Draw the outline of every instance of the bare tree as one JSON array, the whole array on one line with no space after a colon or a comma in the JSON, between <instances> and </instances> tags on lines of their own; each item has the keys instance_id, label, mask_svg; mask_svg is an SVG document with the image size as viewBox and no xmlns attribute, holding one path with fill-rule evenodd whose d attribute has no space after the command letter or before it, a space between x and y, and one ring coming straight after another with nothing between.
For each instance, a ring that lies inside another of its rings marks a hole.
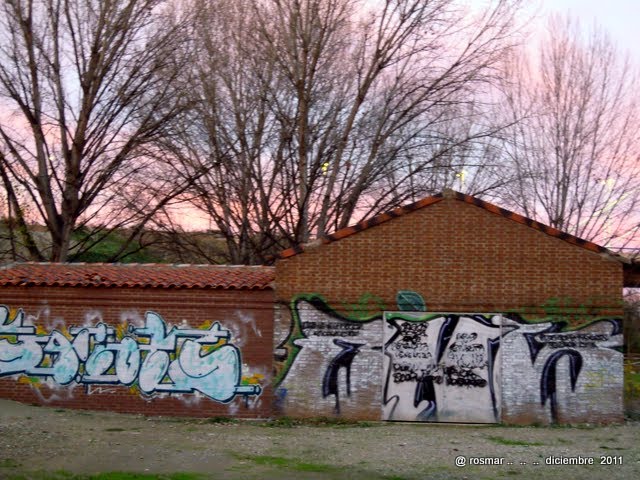
<instances>
[{"instance_id":1,"label":"bare tree","mask_svg":"<svg viewBox=\"0 0 640 480\"><path fill-rule=\"evenodd\" d=\"M387 0L373 4L357 0L218 0L207 2L194 0L200 21L195 41L199 54L189 90L197 104L184 131L182 149L190 164L201 164L208 173L198 180L192 204L209 214L228 244L231 262L243 263L261 262L271 253L425 195L452 182L467 169L470 177L482 168L490 148L487 139L500 128L480 109L485 87L495 81L495 66L510 45L512 21L518 2L498 1L480 12L463 11L455 1Z\"/></svg>"},{"instance_id":2,"label":"bare tree","mask_svg":"<svg viewBox=\"0 0 640 480\"><path fill-rule=\"evenodd\" d=\"M637 92L640 85L637 70L619 53L607 34L596 27L586 35L572 17L555 17L550 18L547 35L540 46L539 58L531 59L524 53L512 60L508 77L506 110L514 123L505 146L518 180L510 186L503 198L527 215L566 232L613 247L623 247L633 240L640 228L640 132L637 127L640 117Z\"/></svg>"},{"instance_id":3,"label":"bare tree","mask_svg":"<svg viewBox=\"0 0 640 480\"><path fill-rule=\"evenodd\" d=\"M172 136L171 125L184 111L188 101L179 85L179 74L190 58L182 42L186 20L159 23L168 13L159 0L1 0L0 5L0 102L3 112L0 122L0 179L7 196L8 224L12 244L21 243L26 257L35 260L66 261L88 249L115 228L128 230L130 241L138 235L155 212L167 205L192 182L194 171L183 170L180 179L160 161L171 155L158 140ZM46 225L49 242L39 242L31 225Z\"/></svg>"}]
</instances>

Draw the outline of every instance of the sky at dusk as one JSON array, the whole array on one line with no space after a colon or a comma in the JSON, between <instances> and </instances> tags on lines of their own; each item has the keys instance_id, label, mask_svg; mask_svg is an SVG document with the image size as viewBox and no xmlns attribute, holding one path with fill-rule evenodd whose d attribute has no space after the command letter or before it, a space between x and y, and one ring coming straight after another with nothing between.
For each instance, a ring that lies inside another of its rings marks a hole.
<instances>
[{"instance_id":1,"label":"sky at dusk","mask_svg":"<svg viewBox=\"0 0 640 480\"><path fill-rule=\"evenodd\" d=\"M581 26L586 30L596 24L605 29L616 44L621 53L628 52L633 63L640 69L640 0L526 0L529 2L523 13L526 17L535 19L527 24L532 28L532 32L544 30L547 16L552 13L564 14L568 13L579 18ZM205 229L212 228L210 221L200 214L190 209L186 213L183 209L177 209L176 213L184 218L185 212L189 219L189 227L193 229ZM486 5L488 0L468 0L471 5L476 4ZM374 4L380 0L367 0Z\"/></svg>"},{"instance_id":2,"label":"sky at dusk","mask_svg":"<svg viewBox=\"0 0 640 480\"><path fill-rule=\"evenodd\" d=\"M563 14L568 12L580 18L581 25L585 28L597 23L609 33L621 51L627 50L636 65L640 66L640 0L538 0L537 2L533 1L531 6L532 12L539 11L542 16L554 12Z\"/></svg>"}]
</instances>

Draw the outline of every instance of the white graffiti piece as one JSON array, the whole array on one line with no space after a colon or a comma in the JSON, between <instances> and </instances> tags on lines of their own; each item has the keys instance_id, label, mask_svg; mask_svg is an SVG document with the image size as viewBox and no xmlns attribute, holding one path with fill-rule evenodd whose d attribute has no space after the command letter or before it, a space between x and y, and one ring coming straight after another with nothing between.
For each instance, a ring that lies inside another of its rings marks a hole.
<instances>
[{"instance_id":1,"label":"white graffiti piece","mask_svg":"<svg viewBox=\"0 0 640 480\"><path fill-rule=\"evenodd\" d=\"M501 316L488 314L431 314L400 312L386 312L384 319L384 370L383 418L387 420L493 423L498 421L500 410L499 371L500 353L498 349L501 331Z\"/></svg>"},{"instance_id":2,"label":"white graffiti piece","mask_svg":"<svg viewBox=\"0 0 640 480\"><path fill-rule=\"evenodd\" d=\"M93 327L69 327L70 339L58 330L42 335L37 334L35 326L25 324L24 312L20 309L11 320L8 308L0 305L0 376L23 374L28 376L51 378L56 384L65 385L75 382L86 385L137 385L144 394L153 394L157 392L178 393L200 393L218 402L228 403L237 395L261 395L260 385L242 385L242 364L240 350L231 343L231 333L216 322L208 329L178 328L174 326L167 333L167 325L161 316L153 312L146 312L144 328L129 326L128 335L118 341L114 330L101 322Z\"/></svg>"}]
</instances>

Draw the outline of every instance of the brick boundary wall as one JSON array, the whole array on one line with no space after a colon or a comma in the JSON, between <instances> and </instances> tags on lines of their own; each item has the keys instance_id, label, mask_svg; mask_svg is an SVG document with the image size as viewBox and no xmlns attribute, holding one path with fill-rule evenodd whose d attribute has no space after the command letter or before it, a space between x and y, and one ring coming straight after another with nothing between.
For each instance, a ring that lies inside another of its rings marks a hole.
<instances>
[{"instance_id":1,"label":"brick boundary wall","mask_svg":"<svg viewBox=\"0 0 640 480\"><path fill-rule=\"evenodd\" d=\"M243 383L260 386L259 395L237 395L227 403L215 401L200 392L143 394L137 386L137 381L131 386L105 384L79 385L75 380L67 385L57 385L50 376L11 375L0 377L0 396L26 403L61 407L158 415L210 417L219 415L252 418L270 418L273 400L272 386L273 290L183 289L119 287L110 288L33 286L29 287L1 287L0 304L10 308L12 317L22 308L29 323L33 322L39 335L46 335L56 328L70 338L68 329L73 326L94 326L102 322L125 333L130 323L141 328L144 324L146 312L151 311L160 315L168 327L206 329L214 322L220 322L221 327L230 331L228 342L236 346L240 354ZM177 343L179 349L185 339L179 339ZM179 352L175 351L171 355L175 359Z\"/></svg>"}]
</instances>

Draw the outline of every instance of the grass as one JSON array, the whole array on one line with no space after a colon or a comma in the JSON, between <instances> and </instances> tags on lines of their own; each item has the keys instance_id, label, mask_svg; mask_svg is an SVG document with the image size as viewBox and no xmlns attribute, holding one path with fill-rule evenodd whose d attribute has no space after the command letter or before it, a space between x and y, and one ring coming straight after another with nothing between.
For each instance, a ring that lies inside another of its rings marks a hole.
<instances>
[{"instance_id":1,"label":"grass","mask_svg":"<svg viewBox=\"0 0 640 480\"><path fill-rule=\"evenodd\" d=\"M327 475L327 478L344 478L345 472L345 468L332 465L299 460L299 459L285 457L264 455L247 456L235 455L237 459L251 462L255 465L274 468L280 473L285 469L295 472L299 472L321 474ZM400 480L403 477L393 476L381 476L377 474L368 473L364 471L351 470L352 478L371 478L389 480L395 479ZM306 478L302 473L300 478Z\"/></svg>"},{"instance_id":2,"label":"grass","mask_svg":"<svg viewBox=\"0 0 640 480\"><path fill-rule=\"evenodd\" d=\"M273 466L281 468L288 468L299 471L323 473L336 471L340 470L338 468L330 465L305 462L293 459L282 457L259 455L260 456L242 457L243 459L251 461L256 464L259 465Z\"/></svg>"},{"instance_id":3,"label":"grass","mask_svg":"<svg viewBox=\"0 0 640 480\"><path fill-rule=\"evenodd\" d=\"M637 360L634 362L627 360L624 365L624 394L625 414L628 419L637 421L640 420L640 367Z\"/></svg>"},{"instance_id":4,"label":"grass","mask_svg":"<svg viewBox=\"0 0 640 480\"><path fill-rule=\"evenodd\" d=\"M247 476L251 469L247 470L247 461L258 467L264 467L268 470L254 471L259 476L250 478L270 479L283 478L294 478L307 478L309 474L320 474L319 477L314 476L311 478L319 478L335 480L346 478L361 480L407 480L407 477L396 475L386 475L357 468L332 465L299 460L295 458L267 455L243 455L231 453L236 459L240 460L242 465L236 465L228 470L242 471ZM430 475L424 478L435 478Z\"/></svg>"},{"instance_id":5,"label":"grass","mask_svg":"<svg viewBox=\"0 0 640 480\"><path fill-rule=\"evenodd\" d=\"M209 424L236 424L240 422L238 419L230 417L224 416L216 416L208 418L207 418L202 421L202 423Z\"/></svg>"},{"instance_id":6,"label":"grass","mask_svg":"<svg viewBox=\"0 0 640 480\"><path fill-rule=\"evenodd\" d=\"M501 445L514 446L544 446L544 443L527 441L515 440L497 436L488 436L487 439Z\"/></svg>"},{"instance_id":7,"label":"grass","mask_svg":"<svg viewBox=\"0 0 640 480\"><path fill-rule=\"evenodd\" d=\"M303 426L326 427L347 427L366 428L384 425L380 422L374 422L360 421L343 418L329 417L296 418L288 417L280 417L260 424L262 426L267 427L290 428Z\"/></svg>"}]
</instances>

